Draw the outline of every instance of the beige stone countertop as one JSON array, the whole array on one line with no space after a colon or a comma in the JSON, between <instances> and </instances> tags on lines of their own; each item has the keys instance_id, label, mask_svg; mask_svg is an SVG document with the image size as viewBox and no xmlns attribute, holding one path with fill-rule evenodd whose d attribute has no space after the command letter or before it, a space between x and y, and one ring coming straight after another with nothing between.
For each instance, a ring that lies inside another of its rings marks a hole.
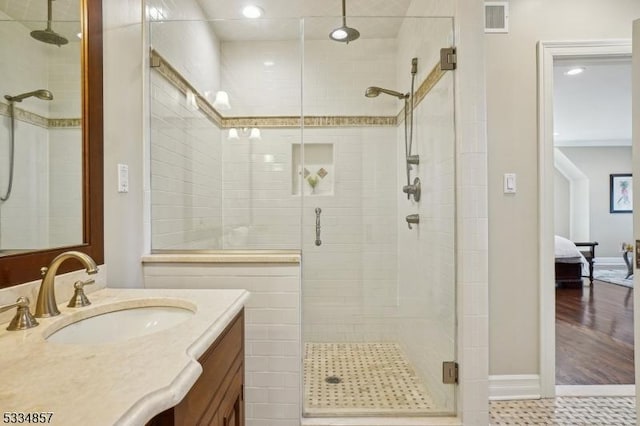
<instances>
[{"instance_id":1,"label":"beige stone countertop","mask_svg":"<svg viewBox=\"0 0 640 426\"><path fill-rule=\"evenodd\" d=\"M202 372L201 366L197 361L244 306L250 293L243 290L193 290L117 289L106 288L88 295L93 305L80 308L67 308L65 304L58 305L62 315L51 318L38 318L39 326L23 331L6 331L6 323L1 325L0 337L0 411L21 413L52 412L51 424L68 426L77 425L143 425L156 414L179 403ZM118 342L95 344L66 344L47 342L45 338L66 325L81 319L116 310L146 306L176 306L196 311L192 317L170 328L147 335Z\"/></svg>"}]
</instances>

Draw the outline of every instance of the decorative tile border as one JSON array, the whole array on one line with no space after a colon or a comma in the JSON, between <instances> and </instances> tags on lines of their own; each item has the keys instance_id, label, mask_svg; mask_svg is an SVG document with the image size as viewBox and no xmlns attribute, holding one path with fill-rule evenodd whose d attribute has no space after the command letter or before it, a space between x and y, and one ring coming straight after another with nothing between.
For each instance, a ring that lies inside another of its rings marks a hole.
<instances>
[{"instance_id":1,"label":"decorative tile border","mask_svg":"<svg viewBox=\"0 0 640 426\"><path fill-rule=\"evenodd\" d=\"M48 124L49 122L48 128L82 128L82 118L60 118L58 119L48 119Z\"/></svg>"},{"instance_id":2,"label":"decorative tile border","mask_svg":"<svg viewBox=\"0 0 640 426\"><path fill-rule=\"evenodd\" d=\"M43 128L49 129L54 128L81 128L82 124L82 118L47 118L20 108L14 107L15 120L17 120ZM10 109L9 104L4 103L0 103L0 115L10 117Z\"/></svg>"},{"instance_id":3,"label":"decorative tile border","mask_svg":"<svg viewBox=\"0 0 640 426\"><path fill-rule=\"evenodd\" d=\"M195 95L197 105L207 118L220 128L247 128L251 127L270 128L295 128L300 127L300 116L266 116L244 117L223 117L193 85L163 57L155 50L151 48L150 57L151 67L155 70L184 95L191 93ZM404 121L404 108L395 116L304 116L304 127L315 128L344 127L395 127ZM415 106L417 107L420 103L439 81L446 72L442 70L437 64L415 92Z\"/></svg>"},{"instance_id":4,"label":"decorative tile border","mask_svg":"<svg viewBox=\"0 0 640 426\"><path fill-rule=\"evenodd\" d=\"M441 69L440 64L437 64L421 84L418 89L414 94L414 99L415 109L422 102L427 95L435 86L445 74L447 71ZM400 124L404 122L405 114L405 110L403 107L397 116L397 123Z\"/></svg>"},{"instance_id":5,"label":"decorative tile border","mask_svg":"<svg viewBox=\"0 0 640 426\"><path fill-rule=\"evenodd\" d=\"M304 127L314 128L335 127L352 127L397 126L397 118L394 116L304 116ZM295 128L300 127L300 117L292 116L267 116L263 117L236 117L224 118L222 128L247 128L251 127L270 128Z\"/></svg>"},{"instance_id":6,"label":"decorative tile border","mask_svg":"<svg viewBox=\"0 0 640 426\"><path fill-rule=\"evenodd\" d=\"M155 50L151 48L150 57L151 67L155 70L172 84L182 93L186 96L189 93L194 94L198 108L204 113L206 117L219 127L224 127L223 122L223 118L220 114L209 102L205 97L201 95L195 87L183 76L163 57Z\"/></svg>"}]
</instances>

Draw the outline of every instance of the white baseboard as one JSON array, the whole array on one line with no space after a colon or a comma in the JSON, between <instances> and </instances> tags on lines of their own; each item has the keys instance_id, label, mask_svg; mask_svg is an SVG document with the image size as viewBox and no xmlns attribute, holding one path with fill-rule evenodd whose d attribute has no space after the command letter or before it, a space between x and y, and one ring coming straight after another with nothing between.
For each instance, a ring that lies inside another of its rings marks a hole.
<instances>
[{"instance_id":1,"label":"white baseboard","mask_svg":"<svg viewBox=\"0 0 640 426\"><path fill-rule=\"evenodd\" d=\"M510 400L537 399L541 399L540 379L540 375L495 375L489 377L489 400Z\"/></svg>"},{"instance_id":2,"label":"white baseboard","mask_svg":"<svg viewBox=\"0 0 640 426\"><path fill-rule=\"evenodd\" d=\"M556 395L559 396L635 396L635 385L570 385L556 385Z\"/></svg>"},{"instance_id":3,"label":"white baseboard","mask_svg":"<svg viewBox=\"0 0 640 426\"><path fill-rule=\"evenodd\" d=\"M626 265L621 255L620 257L598 257L594 258L594 267L605 266L615 266L626 267Z\"/></svg>"}]
</instances>

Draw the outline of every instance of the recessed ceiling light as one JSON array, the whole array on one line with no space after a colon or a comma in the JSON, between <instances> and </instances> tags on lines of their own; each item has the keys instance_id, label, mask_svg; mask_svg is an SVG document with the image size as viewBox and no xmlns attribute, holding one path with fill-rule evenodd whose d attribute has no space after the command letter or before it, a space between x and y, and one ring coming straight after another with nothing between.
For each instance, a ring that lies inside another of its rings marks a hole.
<instances>
[{"instance_id":1,"label":"recessed ceiling light","mask_svg":"<svg viewBox=\"0 0 640 426\"><path fill-rule=\"evenodd\" d=\"M263 63L265 67L271 67L275 65L274 61L268 60L267 61L263 61L265 62Z\"/></svg>"},{"instance_id":2,"label":"recessed ceiling light","mask_svg":"<svg viewBox=\"0 0 640 426\"><path fill-rule=\"evenodd\" d=\"M575 67L565 72L565 75L572 76L574 76L583 73L585 70L585 68L583 67Z\"/></svg>"},{"instance_id":3,"label":"recessed ceiling light","mask_svg":"<svg viewBox=\"0 0 640 426\"><path fill-rule=\"evenodd\" d=\"M557 137L558 136L560 136L560 133L558 132L554 132L553 135Z\"/></svg>"},{"instance_id":4,"label":"recessed ceiling light","mask_svg":"<svg viewBox=\"0 0 640 426\"><path fill-rule=\"evenodd\" d=\"M264 11L263 9L257 6L253 5L248 5L242 10L242 14L247 18L254 19L259 18L263 15Z\"/></svg>"}]
</instances>

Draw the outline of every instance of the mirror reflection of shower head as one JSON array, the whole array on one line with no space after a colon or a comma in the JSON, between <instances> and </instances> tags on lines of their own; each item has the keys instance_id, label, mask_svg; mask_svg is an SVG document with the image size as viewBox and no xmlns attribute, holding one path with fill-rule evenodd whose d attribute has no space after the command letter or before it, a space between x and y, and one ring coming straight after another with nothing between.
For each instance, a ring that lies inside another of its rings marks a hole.
<instances>
[{"instance_id":1,"label":"mirror reflection of shower head","mask_svg":"<svg viewBox=\"0 0 640 426\"><path fill-rule=\"evenodd\" d=\"M49 90L43 89L33 91L14 96L5 95L4 98L10 102L20 102L24 99L31 97L36 97L43 100L48 100L48 101L53 99L53 95Z\"/></svg>"},{"instance_id":2,"label":"mirror reflection of shower head","mask_svg":"<svg viewBox=\"0 0 640 426\"><path fill-rule=\"evenodd\" d=\"M410 94L403 94L399 92L395 91L374 86L372 86L367 88L365 92L365 96L371 98L379 96L380 93L382 93L396 97L399 99L408 99Z\"/></svg>"},{"instance_id":3,"label":"mirror reflection of shower head","mask_svg":"<svg viewBox=\"0 0 640 426\"><path fill-rule=\"evenodd\" d=\"M52 0L48 0L48 16L47 25L46 29L42 30L33 30L30 34L33 38L39 41L49 44L53 44L59 46L68 44L68 40L61 35L53 31L51 27L52 19Z\"/></svg>"},{"instance_id":4,"label":"mirror reflection of shower head","mask_svg":"<svg viewBox=\"0 0 640 426\"><path fill-rule=\"evenodd\" d=\"M348 27L346 23L346 0L342 0L342 26L335 29L331 32L329 36L332 40L340 42L348 43L357 39L360 37L359 31L354 28Z\"/></svg>"}]
</instances>

